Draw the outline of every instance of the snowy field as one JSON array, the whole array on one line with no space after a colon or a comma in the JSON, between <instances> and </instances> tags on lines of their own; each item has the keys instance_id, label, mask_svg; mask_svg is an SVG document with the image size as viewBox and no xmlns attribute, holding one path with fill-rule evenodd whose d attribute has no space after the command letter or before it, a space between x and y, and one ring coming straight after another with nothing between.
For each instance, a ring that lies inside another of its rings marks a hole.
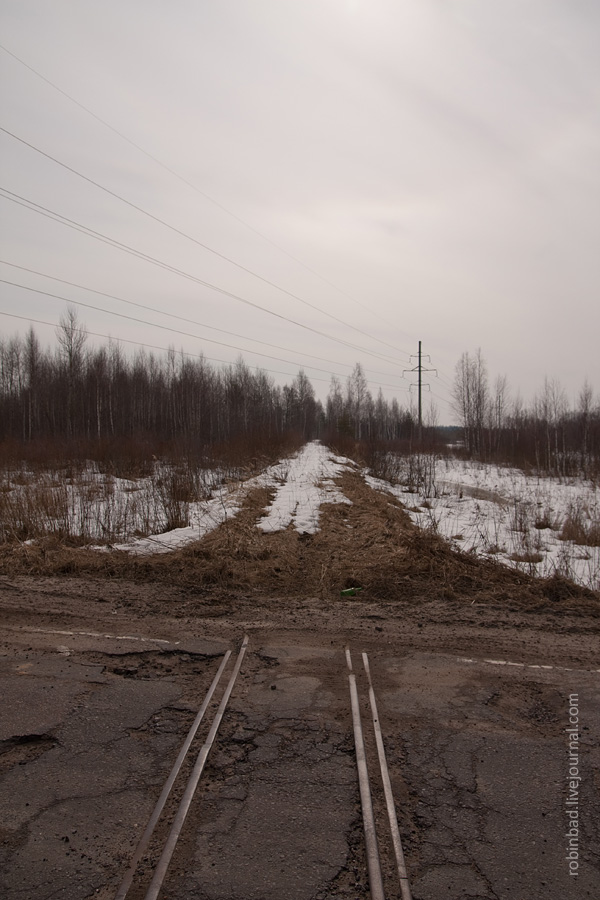
<instances>
[{"instance_id":1,"label":"snowy field","mask_svg":"<svg viewBox=\"0 0 600 900\"><path fill-rule=\"evenodd\" d=\"M274 499L256 525L265 532L283 530L291 524L300 532L315 533L318 529L321 504L349 502L332 482L350 461L335 457L317 441L303 446L299 453L268 468L261 474L240 483L215 484L209 499L189 505L190 525L120 544L116 548L139 553L164 552L178 548L198 539L238 513L251 490L261 487L274 488L276 492Z\"/></svg>"},{"instance_id":2,"label":"snowy field","mask_svg":"<svg viewBox=\"0 0 600 900\"><path fill-rule=\"evenodd\" d=\"M448 458L414 457L406 461L406 478L400 473L401 484L394 485L363 473L371 487L393 494L405 505L413 521L420 527L434 530L462 550L492 557L528 573L548 576L557 572L595 590L600 589L600 547L588 546L566 537L565 524L577 522L583 534L593 532L600 522L600 500L596 487L580 479L571 481L528 475L519 470ZM336 457L319 442L311 442L294 456L270 467L258 476L237 484L221 484L215 474L211 498L189 506L189 526L116 545L121 549L142 553L172 550L202 536L237 514L249 492L259 486L276 489L274 500L257 521L257 527L268 534L291 526L300 532L314 533L318 530L321 505L325 503L350 503L333 482L345 467L356 467L349 459ZM419 464L423 477L418 479Z\"/></svg>"},{"instance_id":3,"label":"snowy field","mask_svg":"<svg viewBox=\"0 0 600 900\"><path fill-rule=\"evenodd\" d=\"M387 482L367 476L367 481L372 487L392 493L405 505L413 521L421 527L432 529L463 550L490 557L534 575L549 576L557 572L593 590L600 590L600 547L578 542L587 539L600 543L600 497L596 486L581 479L567 480L529 475L517 469L448 458L433 460L429 456L422 490L402 484L393 486ZM412 477L401 480L410 483L419 480Z\"/></svg>"},{"instance_id":4,"label":"snowy field","mask_svg":"<svg viewBox=\"0 0 600 900\"><path fill-rule=\"evenodd\" d=\"M238 514L248 494L256 488L265 487L275 490L275 497L256 523L265 533L280 530L291 524L300 532L316 533L322 504L349 502L332 482L350 461L337 458L317 441L304 446L297 454L270 467L256 477L248 478L241 472L203 469L195 472L191 484L189 471L183 476L174 468L157 463L149 476L133 478L121 478L99 472L93 464L67 477L61 472L34 473L23 470L4 474L0 484L0 525L5 534L54 534L58 536L82 538L104 550L116 549L139 553L169 552L197 540Z\"/></svg>"},{"instance_id":5,"label":"snowy field","mask_svg":"<svg viewBox=\"0 0 600 900\"><path fill-rule=\"evenodd\" d=\"M21 472L20 483L3 482L2 489L4 517L26 522L28 515L49 532L82 536L92 543L102 541L102 549L118 549L140 554L172 551L196 540L238 514L249 492L261 486L275 490L273 501L257 519L256 526L267 534L292 526L300 532L316 533L323 503L350 503L333 481L348 467L357 470L353 461L335 456L319 442L310 442L295 455L246 480L214 470L196 472L194 495L204 499L173 503L172 493L164 487L174 473L160 470L145 478L121 479L91 471L71 483L49 474L29 484ZM434 530L460 549L493 558L532 574L547 576L557 572L595 590L600 589L600 547L591 545L600 543L600 500L595 486L580 479L571 481L535 477L514 469L428 456L414 456L395 460L396 484L363 474L370 486L398 497L418 527Z\"/></svg>"}]
</instances>

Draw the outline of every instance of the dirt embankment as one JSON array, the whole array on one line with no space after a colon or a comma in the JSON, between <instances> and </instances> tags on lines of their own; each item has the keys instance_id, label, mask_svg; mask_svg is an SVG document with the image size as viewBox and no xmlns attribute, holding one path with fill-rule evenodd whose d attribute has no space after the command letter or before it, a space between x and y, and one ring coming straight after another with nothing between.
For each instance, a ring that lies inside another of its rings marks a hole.
<instances>
[{"instance_id":1,"label":"dirt embankment","mask_svg":"<svg viewBox=\"0 0 600 900\"><path fill-rule=\"evenodd\" d=\"M211 603L223 595L245 597L249 595L298 597L315 596L327 600L338 600L343 589L360 588L356 602L441 602L453 607L498 605L511 611L600 616L600 595L558 577L542 580L467 553L458 553L435 534L416 529L398 501L367 486L358 472L349 470L337 482L352 504L326 504L321 508L320 530L315 534L299 533L291 527L283 531L266 534L254 526L274 492L261 488L250 493L241 512L196 543L174 553L152 556L135 556L122 552L100 552L70 547L53 539L34 544L4 545L0 550L0 573L7 575L73 575L165 584L190 591Z\"/></svg>"}]
</instances>

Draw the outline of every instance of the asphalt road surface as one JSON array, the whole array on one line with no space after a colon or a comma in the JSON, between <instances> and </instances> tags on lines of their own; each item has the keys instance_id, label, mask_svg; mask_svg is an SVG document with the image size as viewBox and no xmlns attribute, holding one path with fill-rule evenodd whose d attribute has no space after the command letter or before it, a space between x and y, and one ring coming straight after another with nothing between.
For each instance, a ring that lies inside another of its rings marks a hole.
<instances>
[{"instance_id":1,"label":"asphalt road surface","mask_svg":"<svg viewBox=\"0 0 600 900\"><path fill-rule=\"evenodd\" d=\"M160 895L179 900L347 900L369 896L345 651L351 647L358 679L386 897L400 898L378 774L360 650L369 656L405 857L414 900L557 900L600 897L600 683L596 625L562 620L549 635L548 620L509 621L499 612L471 612L451 624L432 608L415 612L347 602L328 609L315 599L287 608L253 602L244 609L203 609L182 604L176 615L162 612L143 596L144 587L54 579L0 582L1 635L0 796L0 892L6 900L113 898L184 739L226 649L238 650L244 632L250 644ZM127 897L143 898L195 757L203 741L220 696L216 695Z\"/></svg>"}]
</instances>

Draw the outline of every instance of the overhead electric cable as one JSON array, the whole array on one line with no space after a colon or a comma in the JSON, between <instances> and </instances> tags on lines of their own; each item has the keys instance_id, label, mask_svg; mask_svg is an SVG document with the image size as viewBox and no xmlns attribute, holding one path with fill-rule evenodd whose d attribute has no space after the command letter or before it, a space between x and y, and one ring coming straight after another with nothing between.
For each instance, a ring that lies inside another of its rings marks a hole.
<instances>
[{"instance_id":1,"label":"overhead electric cable","mask_svg":"<svg viewBox=\"0 0 600 900\"><path fill-rule=\"evenodd\" d=\"M398 353L404 353L400 349L365 331L356 327L264 277L171 224L87 176L28 141L0 125L0 131L47 159L145 216L177 234L271 287L341 324L393 350Z\"/></svg>"},{"instance_id":2,"label":"overhead electric cable","mask_svg":"<svg viewBox=\"0 0 600 900\"><path fill-rule=\"evenodd\" d=\"M159 166L225 213L271 245L323 282L364 309L375 315L382 321L391 327L396 327L376 311L368 308L354 297L302 261L215 199L135 142L79 101L4 46L0 43L0 49L6 53L70 101ZM406 355L410 356L409 352L402 350Z\"/></svg>"},{"instance_id":3,"label":"overhead electric cable","mask_svg":"<svg viewBox=\"0 0 600 900\"><path fill-rule=\"evenodd\" d=\"M121 337L115 338L113 335L92 331L85 327L85 335L106 339L110 341L115 340L120 343L125 343L141 347L145 349L158 350L168 353L174 348L164 347ZM56 329L56 322L50 322L29 316L20 315L0 310L0 315L32 323L48 326ZM182 350L176 352L186 357L220 363L226 366L236 365L230 361L209 357L202 353L197 354ZM249 364L244 362L251 369L269 374L282 375L292 378L297 377L293 373L283 372ZM367 384L387 388L393 391L397 390L396 386L375 382L367 379ZM318 381L329 385L330 379L319 378L318 376L311 376L309 381ZM400 391L408 389L400 387Z\"/></svg>"},{"instance_id":4,"label":"overhead electric cable","mask_svg":"<svg viewBox=\"0 0 600 900\"><path fill-rule=\"evenodd\" d=\"M435 397L439 400L447 405L450 409L454 411L453 405L452 405L451 401L441 397L437 394L435 392L431 391L431 395Z\"/></svg>"},{"instance_id":5,"label":"overhead electric cable","mask_svg":"<svg viewBox=\"0 0 600 900\"><path fill-rule=\"evenodd\" d=\"M315 334L375 358L397 365L398 360L354 344L341 338L335 337L284 315L271 310L230 291L208 282L154 257L64 216L37 203L0 186L0 195L14 203L48 218L74 230L100 241L150 263L238 301L244 304Z\"/></svg>"},{"instance_id":6,"label":"overhead electric cable","mask_svg":"<svg viewBox=\"0 0 600 900\"><path fill-rule=\"evenodd\" d=\"M54 276L23 266L0 259L0 264L49 279L53 281L129 305L141 309L193 325L222 333L227 335L289 353L295 353L295 350L270 343L256 338L252 338L192 319L135 301L127 299ZM352 368L354 364L324 358L303 352L303 356L333 365L340 365ZM375 374L394 377L393 373L389 373L371 370ZM243 352L255 352L250 349Z\"/></svg>"},{"instance_id":7,"label":"overhead electric cable","mask_svg":"<svg viewBox=\"0 0 600 900\"><path fill-rule=\"evenodd\" d=\"M159 350L168 353L172 348L159 346L121 337L117 338L113 336L89 330L86 326L85 334L90 336L102 338L109 340L115 340L120 343L125 343L140 347L144 349ZM50 322L36 318L10 313L0 310L0 315L9 317L36 324L48 326L56 329L57 325L56 322ZM188 351L177 351L186 357L220 363L229 366L236 365L230 361L209 357L203 354L195 354ZM292 378L296 377L291 373L266 369L262 367L246 364L249 368ZM328 379L315 377L311 377L311 381L319 381L324 383L328 383Z\"/></svg>"},{"instance_id":8,"label":"overhead electric cable","mask_svg":"<svg viewBox=\"0 0 600 900\"><path fill-rule=\"evenodd\" d=\"M444 370L440 370L438 369L439 374L438 378L439 377L444 381L449 384L451 384L450 378L444 373Z\"/></svg>"},{"instance_id":9,"label":"overhead electric cable","mask_svg":"<svg viewBox=\"0 0 600 900\"><path fill-rule=\"evenodd\" d=\"M140 324L156 328L189 338L212 343L221 346L236 350L242 353L249 353L269 359L303 367L303 364L293 360L289 360L245 348L240 347L196 334L151 322L140 318L113 311L91 304L39 289L20 284L0 277L0 282L16 288L30 291L37 294L70 303ZM331 371L309 365L305 367L316 371L327 372Z\"/></svg>"}]
</instances>

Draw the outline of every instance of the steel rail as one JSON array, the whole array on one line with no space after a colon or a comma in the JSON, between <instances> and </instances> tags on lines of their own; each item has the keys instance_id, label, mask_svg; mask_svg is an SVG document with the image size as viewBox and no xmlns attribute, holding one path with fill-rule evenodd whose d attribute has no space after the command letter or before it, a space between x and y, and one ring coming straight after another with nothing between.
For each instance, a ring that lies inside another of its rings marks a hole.
<instances>
[{"instance_id":1,"label":"steel rail","mask_svg":"<svg viewBox=\"0 0 600 900\"><path fill-rule=\"evenodd\" d=\"M168 778L158 799L152 814L136 848L129 867L123 879L115 896L115 900L124 900L130 888L140 861L146 849L177 776L220 680L226 665L231 655L231 650L227 650L184 742Z\"/></svg>"},{"instance_id":2,"label":"steel rail","mask_svg":"<svg viewBox=\"0 0 600 900\"><path fill-rule=\"evenodd\" d=\"M236 680L240 670L247 647L249 639L246 635L241 646L236 663L206 740L200 751L177 812L164 848L155 870L153 878L146 894L145 900L156 900L161 888L170 862L192 801L207 758L215 738Z\"/></svg>"},{"instance_id":3,"label":"steel rail","mask_svg":"<svg viewBox=\"0 0 600 900\"><path fill-rule=\"evenodd\" d=\"M385 900L377 840L366 758L355 674L353 670L350 649L346 647L346 658L349 671L349 683L357 764L367 859L369 882L372 900Z\"/></svg>"},{"instance_id":4,"label":"steel rail","mask_svg":"<svg viewBox=\"0 0 600 900\"><path fill-rule=\"evenodd\" d=\"M402 900L412 900L412 896L409 883L398 825L395 806L387 762L375 696L367 653L363 652L362 658L369 685L369 700L371 708L380 768L384 791L389 822L401 889Z\"/></svg>"}]
</instances>

